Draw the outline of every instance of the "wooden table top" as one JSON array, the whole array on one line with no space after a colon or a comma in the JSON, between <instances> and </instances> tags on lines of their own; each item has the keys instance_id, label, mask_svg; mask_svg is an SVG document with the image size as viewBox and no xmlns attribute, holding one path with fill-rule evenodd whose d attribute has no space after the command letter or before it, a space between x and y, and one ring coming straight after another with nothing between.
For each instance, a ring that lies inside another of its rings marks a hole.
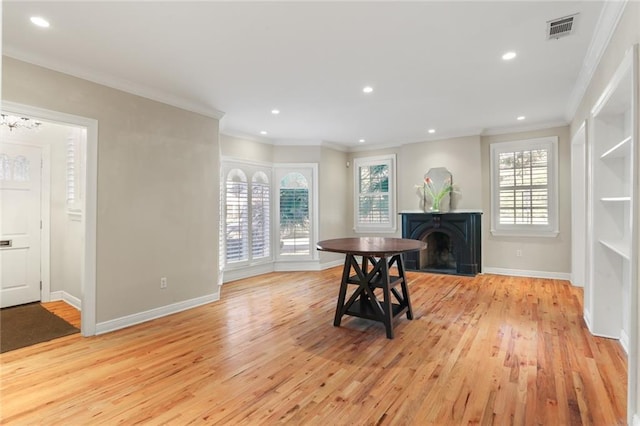
<instances>
[{"instance_id":1,"label":"wooden table top","mask_svg":"<svg viewBox=\"0 0 640 426\"><path fill-rule=\"evenodd\" d=\"M426 243L418 240L397 238L379 237L356 237L354 238L344 238L325 240L317 243L317 250L357 255L374 256L385 256L402 253L422 250L427 247Z\"/></svg>"}]
</instances>

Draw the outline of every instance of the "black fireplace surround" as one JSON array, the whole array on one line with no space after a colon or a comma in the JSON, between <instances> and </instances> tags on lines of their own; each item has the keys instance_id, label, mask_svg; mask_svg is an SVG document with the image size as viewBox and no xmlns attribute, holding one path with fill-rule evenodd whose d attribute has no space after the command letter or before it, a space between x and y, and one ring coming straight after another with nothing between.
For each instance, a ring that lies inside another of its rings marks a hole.
<instances>
[{"instance_id":1,"label":"black fireplace surround","mask_svg":"<svg viewBox=\"0 0 640 426\"><path fill-rule=\"evenodd\" d=\"M406 253L404 257L404 263L406 270L442 273L473 276L481 272L481 212L453 212L442 213L399 213L402 217L402 237L427 242L427 249L418 252Z\"/></svg>"}]
</instances>

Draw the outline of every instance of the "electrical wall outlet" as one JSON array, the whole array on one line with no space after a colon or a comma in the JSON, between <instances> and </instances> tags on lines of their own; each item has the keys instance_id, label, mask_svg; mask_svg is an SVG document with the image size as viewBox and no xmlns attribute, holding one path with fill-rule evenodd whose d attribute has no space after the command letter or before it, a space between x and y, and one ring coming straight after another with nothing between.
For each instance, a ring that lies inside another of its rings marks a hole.
<instances>
[{"instance_id":1,"label":"electrical wall outlet","mask_svg":"<svg viewBox=\"0 0 640 426\"><path fill-rule=\"evenodd\" d=\"M160 282L160 288L162 289L166 289L167 287L167 278L165 277L161 277Z\"/></svg>"},{"instance_id":2,"label":"electrical wall outlet","mask_svg":"<svg viewBox=\"0 0 640 426\"><path fill-rule=\"evenodd\" d=\"M517 249L516 252L516 256L518 257L522 257L522 251L521 249Z\"/></svg>"}]
</instances>

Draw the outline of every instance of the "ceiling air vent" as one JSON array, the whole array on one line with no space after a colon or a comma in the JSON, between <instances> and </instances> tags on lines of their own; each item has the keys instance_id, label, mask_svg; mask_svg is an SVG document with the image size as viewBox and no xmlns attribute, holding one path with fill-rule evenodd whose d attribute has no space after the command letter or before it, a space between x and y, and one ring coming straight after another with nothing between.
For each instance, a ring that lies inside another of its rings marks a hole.
<instances>
[{"instance_id":1,"label":"ceiling air vent","mask_svg":"<svg viewBox=\"0 0 640 426\"><path fill-rule=\"evenodd\" d=\"M572 34L574 29L575 19L578 14L574 14L572 15L566 16L555 20L547 21L547 39L557 39Z\"/></svg>"}]
</instances>

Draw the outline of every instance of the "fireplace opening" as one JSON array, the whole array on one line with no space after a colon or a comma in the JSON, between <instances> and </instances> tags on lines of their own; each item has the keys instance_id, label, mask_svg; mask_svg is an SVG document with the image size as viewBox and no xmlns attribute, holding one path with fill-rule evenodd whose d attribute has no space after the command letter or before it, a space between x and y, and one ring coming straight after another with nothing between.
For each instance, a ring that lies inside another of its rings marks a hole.
<instances>
[{"instance_id":1,"label":"fireplace opening","mask_svg":"<svg viewBox=\"0 0 640 426\"><path fill-rule=\"evenodd\" d=\"M402 214L402 237L423 241L427 243L427 249L419 252L410 252L403 255L404 264L407 270L416 271L473 276L481 272L481 212L471 212L426 213L408 212Z\"/></svg>"},{"instance_id":2,"label":"fireplace opening","mask_svg":"<svg viewBox=\"0 0 640 426\"><path fill-rule=\"evenodd\" d=\"M419 270L455 274L457 270L456 255L456 251L454 243L451 237L447 233L435 231L428 234L423 240L427 244L427 248L423 250L419 253Z\"/></svg>"}]
</instances>

